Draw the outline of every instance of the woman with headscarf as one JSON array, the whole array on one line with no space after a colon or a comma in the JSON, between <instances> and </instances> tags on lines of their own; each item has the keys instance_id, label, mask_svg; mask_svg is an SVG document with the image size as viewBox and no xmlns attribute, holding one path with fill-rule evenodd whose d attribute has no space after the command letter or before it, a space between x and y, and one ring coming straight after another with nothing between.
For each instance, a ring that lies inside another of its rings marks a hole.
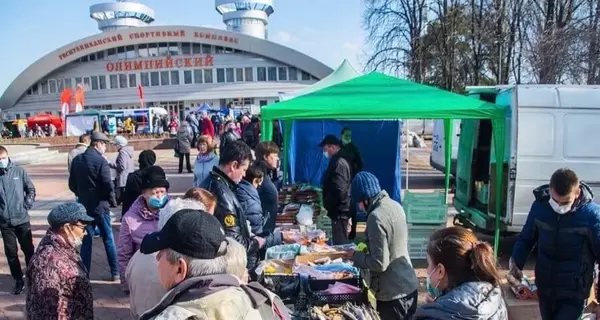
<instances>
[{"instance_id":1,"label":"woman with headscarf","mask_svg":"<svg viewBox=\"0 0 600 320\"><path fill-rule=\"evenodd\" d=\"M164 207L169 198L167 193L170 186L163 169L157 166L153 166L144 171L143 184L143 192L132 205L122 219L119 235L117 250L117 257L121 283L123 290L128 294L127 280L125 276L125 272L130 259L139 248L142 240L146 234L158 231L158 221L160 209Z\"/></svg>"},{"instance_id":2,"label":"woman with headscarf","mask_svg":"<svg viewBox=\"0 0 600 320\"><path fill-rule=\"evenodd\" d=\"M192 173L191 165L190 161L191 143L193 139L191 129L189 125L186 121L182 121L176 135L175 153L179 156L178 172L182 174L183 168L183 162L185 158L187 173Z\"/></svg>"},{"instance_id":3,"label":"woman with headscarf","mask_svg":"<svg viewBox=\"0 0 600 320\"><path fill-rule=\"evenodd\" d=\"M123 216L142 192L142 183L143 171L147 168L153 166L156 162L156 154L151 150L143 150L139 155L138 159L139 169L135 171L128 175L122 197L122 216Z\"/></svg>"},{"instance_id":4,"label":"woman with headscarf","mask_svg":"<svg viewBox=\"0 0 600 320\"><path fill-rule=\"evenodd\" d=\"M79 252L85 233L86 225L95 220L87 215L86 210L82 204L74 202L69 202L56 206L48 215L47 220L50 227L41 241L28 266L26 274L26 319L35 320L58 319L94 319L92 289L88 273L81 259Z\"/></svg>"}]
</instances>

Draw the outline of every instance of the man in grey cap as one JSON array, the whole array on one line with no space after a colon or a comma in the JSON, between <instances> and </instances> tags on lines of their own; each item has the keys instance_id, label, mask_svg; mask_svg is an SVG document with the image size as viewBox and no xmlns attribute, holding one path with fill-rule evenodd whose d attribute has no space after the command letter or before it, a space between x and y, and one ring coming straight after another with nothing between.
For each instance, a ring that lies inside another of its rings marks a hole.
<instances>
[{"instance_id":1,"label":"man in grey cap","mask_svg":"<svg viewBox=\"0 0 600 320\"><path fill-rule=\"evenodd\" d=\"M111 280L116 281L120 280L117 266L116 249L112 228L110 214L110 207L116 207L116 199L108 162L104 156L107 146L110 141L108 137L100 132L94 132L91 136L91 144L85 152L75 157L73 161L69 178L69 188L78 197L78 201L84 206L88 215L95 220L89 225L81 249L81 257L85 266L89 271L91 266L92 238L94 226L98 227L103 241L111 273Z\"/></svg>"},{"instance_id":2,"label":"man in grey cap","mask_svg":"<svg viewBox=\"0 0 600 320\"><path fill-rule=\"evenodd\" d=\"M79 203L73 202L67 202L56 207L50 212L47 218L50 228L40 242L37 250L33 256L26 272L27 285L26 314L26 319L48 319L52 317L63 319L93 319L93 305L92 290L87 271L83 265L78 252L85 234L87 225L95 220L87 215L85 207Z\"/></svg>"}]
</instances>

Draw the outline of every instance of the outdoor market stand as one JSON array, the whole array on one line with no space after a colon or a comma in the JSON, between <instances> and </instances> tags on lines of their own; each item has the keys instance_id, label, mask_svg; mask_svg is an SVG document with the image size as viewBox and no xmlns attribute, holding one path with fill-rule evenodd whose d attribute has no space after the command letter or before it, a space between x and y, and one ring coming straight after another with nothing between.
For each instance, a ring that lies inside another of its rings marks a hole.
<instances>
[{"instance_id":1,"label":"outdoor market stand","mask_svg":"<svg viewBox=\"0 0 600 320\"><path fill-rule=\"evenodd\" d=\"M94 125L96 122L98 126L101 126L102 120L104 116L108 117L110 122L110 119L114 119L114 115L98 110L92 109L88 109L80 112L75 113L66 115L65 120L65 136L79 136L86 133L90 132L94 129Z\"/></svg>"},{"instance_id":2,"label":"outdoor market stand","mask_svg":"<svg viewBox=\"0 0 600 320\"><path fill-rule=\"evenodd\" d=\"M492 123L496 162L501 164L504 160L506 108L482 101L436 88L373 72L300 96L263 107L261 111L262 123L262 141L272 140L273 129L271 124L273 120L282 120L284 124L284 157L283 161L284 173L287 173L290 132L293 120L386 120L409 119L444 119L445 145L445 192L447 196L449 185L452 143L451 134L454 119L489 119ZM495 217L495 230L494 249L497 256L500 233L500 216L498 213ZM501 199L502 170L496 170L496 198ZM501 201L496 201L496 212L501 212Z\"/></svg>"}]
</instances>

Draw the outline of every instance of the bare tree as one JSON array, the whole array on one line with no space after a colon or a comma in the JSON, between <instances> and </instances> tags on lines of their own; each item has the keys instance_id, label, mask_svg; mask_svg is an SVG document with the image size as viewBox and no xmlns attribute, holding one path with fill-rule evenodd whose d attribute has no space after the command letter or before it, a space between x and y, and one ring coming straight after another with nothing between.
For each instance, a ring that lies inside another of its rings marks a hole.
<instances>
[{"instance_id":1,"label":"bare tree","mask_svg":"<svg viewBox=\"0 0 600 320\"><path fill-rule=\"evenodd\" d=\"M364 0L365 8L363 23L367 34L367 40L372 48L372 53L366 62L366 68L370 70L377 70L397 74L408 69L408 77L421 83L424 70L422 58L423 54L421 36L426 24L426 0Z\"/></svg>"}]
</instances>

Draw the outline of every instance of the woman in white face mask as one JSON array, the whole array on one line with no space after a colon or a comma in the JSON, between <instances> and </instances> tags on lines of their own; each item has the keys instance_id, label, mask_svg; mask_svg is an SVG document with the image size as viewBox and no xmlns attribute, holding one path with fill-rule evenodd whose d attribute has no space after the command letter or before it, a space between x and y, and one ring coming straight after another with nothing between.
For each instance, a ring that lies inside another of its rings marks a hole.
<instances>
[{"instance_id":1,"label":"woman in white face mask","mask_svg":"<svg viewBox=\"0 0 600 320\"><path fill-rule=\"evenodd\" d=\"M459 227L449 227L435 232L431 235L427 249L427 258L428 264L426 285L429 296L429 302L421 306L414 315L413 319L462 320L507 320L508 316L506 307L501 293L500 282L500 273L490 245L484 242L479 242L474 233L467 229Z\"/></svg>"},{"instance_id":2,"label":"woman in white face mask","mask_svg":"<svg viewBox=\"0 0 600 320\"><path fill-rule=\"evenodd\" d=\"M92 290L87 271L80 258L79 251L86 229L86 224L94 220L87 215L84 205L74 202L68 202L55 207L49 214L47 218L50 228L40 243L28 266L26 274L27 293L26 302L26 318L34 320L55 318L64 319L93 319L93 305Z\"/></svg>"}]
</instances>

